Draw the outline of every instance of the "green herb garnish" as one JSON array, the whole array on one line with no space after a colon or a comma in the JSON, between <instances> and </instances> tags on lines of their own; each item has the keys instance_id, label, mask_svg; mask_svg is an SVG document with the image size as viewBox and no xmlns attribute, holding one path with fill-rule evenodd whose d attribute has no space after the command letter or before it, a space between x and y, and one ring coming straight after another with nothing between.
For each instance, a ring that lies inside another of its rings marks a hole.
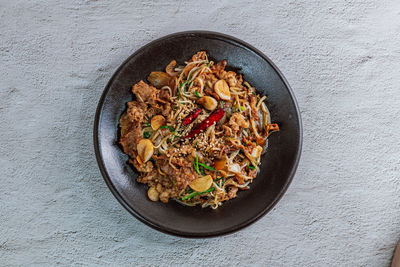
<instances>
[{"instance_id":1,"label":"green herb garnish","mask_svg":"<svg viewBox=\"0 0 400 267\"><path fill-rule=\"evenodd\" d=\"M180 90L183 86L185 86L186 85L187 81L183 82L179 87Z\"/></svg>"},{"instance_id":2,"label":"green herb garnish","mask_svg":"<svg viewBox=\"0 0 400 267\"><path fill-rule=\"evenodd\" d=\"M199 169L198 162L198 156L196 152L196 160L192 163L194 164L194 168L199 175L201 174Z\"/></svg>"},{"instance_id":3,"label":"green herb garnish","mask_svg":"<svg viewBox=\"0 0 400 267\"><path fill-rule=\"evenodd\" d=\"M198 195L211 192L216 189L214 187L210 187L208 190L200 192L194 192L188 195L182 197L181 199L184 200L188 200Z\"/></svg>"},{"instance_id":4,"label":"green herb garnish","mask_svg":"<svg viewBox=\"0 0 400 267\"><path fill-rule=\"evenodd\" d=\"M245 107L244 106L240 106L240 110L243 111L245 110Z\"/></svg>"},{"instance_id":5,"label":"green herb garnish","mask_svg":"<svg viewBox=\"0 0 400 267\"><path fill-rule=\"evenodd\" d=\"M202 163L199 163L197 164L209 170L216 171L218 171L216 169L212 167Z\"/></svg>"},{"instance_id":6,"label":"green herb garnish","mask_svg":"<svg viewBox=\"0 0 400 267\"><path fill-rule=\"evenodd\" d=\"M151 127L151 124L149 123L144 123L144 126L147 127Z\"/></svg>"},{"instance_id":7,"label":"green herb garnish","mask_svg":"<svg viewBox=\"0 0 400 267\"><path fill-rule=\"evenodd\" d=\"M143 138L148 139L150 137L150 133L148 132L144 132L143 134Z\"/></svg>"},{"instance_id":8,"label":"green herb garnish","mask_svg":"<svg viewBox=\"0 0 400 267\"><path fill-rule=\"evenodd\" d=\"M246 166L251 170L255 170L257 168L251 164Z\"/></svg>"},{"instance_id":9,"label":"green herb garnish","mask_svg":"<svg viewBox=\"0 0 400 267\"><path fill-rule=\"evenodd\" d=\"M199 93L196 91L195 92L196 97L200 98L201 97Z\"/></svg>"}]
</instances>

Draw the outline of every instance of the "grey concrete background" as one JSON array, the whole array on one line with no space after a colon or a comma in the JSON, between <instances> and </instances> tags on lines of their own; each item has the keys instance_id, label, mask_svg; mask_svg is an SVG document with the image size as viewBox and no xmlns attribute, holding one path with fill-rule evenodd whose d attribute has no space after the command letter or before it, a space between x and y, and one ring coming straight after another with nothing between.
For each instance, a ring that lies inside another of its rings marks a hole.
<instances>
[{"instance_id":1,"label":"grey concrete background","mask_svg":"<svg viewBox=\"0 0 400 267\"><path fill-rule=\"evenodd\" d=\"M396 243L400 237L400 184L399 180L400 144L400 6L399 0L237 1L145 1L134 3L130 1L0 1L0 9L0 266L34 265L39 266L69 265L78 266L96 265L113 266L243 265L276 266L388 266ZM137 221L118 204L104 183L95 160L92 141L92 127L96 106L105 84L122 61L141 46L154 39L170 33L192 29L214 30L233 35L248 42L261 50L277 64L292 85L300 104L304 127L304 150L297 174L286 195L269 214L251 226L237 233L215 239L193 240L169 236L155 231Z\"/></svg>"}]
</instances>

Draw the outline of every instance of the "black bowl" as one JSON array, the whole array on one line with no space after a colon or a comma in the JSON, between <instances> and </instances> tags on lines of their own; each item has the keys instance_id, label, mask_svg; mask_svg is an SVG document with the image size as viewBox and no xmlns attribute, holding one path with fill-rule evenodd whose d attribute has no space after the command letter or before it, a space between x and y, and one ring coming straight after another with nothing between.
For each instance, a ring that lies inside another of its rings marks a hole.
<instances>
[{"instance_id":1,"label":"black bowl","mask_svg":"<svg viewBox=\"0 0 400 267\"><path fill-rule=\"evenodd\" d=\"M187 237L210 237L234 232L252 223L267 213L282 196L288 187L294 175L300 158L302 142L302 130L300 114L294 95L288 83L275 65L258 50L246 43L233 37L218 33L201 31L193 31L172 34L154 41L144 46L127 59L117 70L105 88L98 105L94 128L94 141L96 157L102 174L109 188L120 203L135 217L149 226L166 233ZM118 120L126 107L125 103L132 100L131 86L141 79L145 80L151 71L162 70L174 58L179 63L188 60L196 51L205 50L213 61L227 59L229 68L243 74L244 79L257 88L260 93L268 96L267 103L271 113L272 121L279 124L281 131L270 135L268 152L262 157L261 171L248 190L239 192L238 197L225 203L217 209L184 206L172 200L167 204L149 201L146 192L147 186L136 182L137 174L132 166L127 163L129 157L123 153L118 143Z\"/></svg>"}]
</instances>

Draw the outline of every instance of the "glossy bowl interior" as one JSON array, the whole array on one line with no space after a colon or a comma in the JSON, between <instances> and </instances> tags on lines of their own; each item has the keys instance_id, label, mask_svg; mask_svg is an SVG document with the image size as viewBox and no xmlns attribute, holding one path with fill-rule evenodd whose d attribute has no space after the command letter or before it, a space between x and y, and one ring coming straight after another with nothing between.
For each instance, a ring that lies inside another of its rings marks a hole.
<instances>
[{"instance_id":1,"label":"glossy bowl interior","mask_svg":"<svg viewBox=\"0 0 400 267\"><path fill-rule=\"evenodd\" d=\"M268 212L284 194L294 175L300 157L302 140L302 131L300 115L293 93L285 79L278 69L268 58L255 48L235 38L215 32L194 31L173 34L154 41L144 46L127 59L117 70L107 85L99 103L95 119L94 136L95 152L101 172L109 188L121 204L139 220L156 229L171 234L188 237L207 237L225 234L238 230L250 224ZM228 60L227 68L242 73L245 80L257 88L260 93L268 96L267 105L271 113L272 121L280 125L281 131L270 136L268 152L263 156L260 172L248 191L240 191L237 198L229 201L216 210L198 207L186 207L172 200L167 204L149 201L146 194L147 186L136 182L137 174L132 166L128 164L128 156L123 153L118 143L119 136L118 125L119 118L126 108L126 102L131 101L133 97L130 88L141 79L145 81L150 71L163 70L170 60L175 59L180 63L189 59L196 51L205 50L213 61Z\"/></svg>"}]
</instances>

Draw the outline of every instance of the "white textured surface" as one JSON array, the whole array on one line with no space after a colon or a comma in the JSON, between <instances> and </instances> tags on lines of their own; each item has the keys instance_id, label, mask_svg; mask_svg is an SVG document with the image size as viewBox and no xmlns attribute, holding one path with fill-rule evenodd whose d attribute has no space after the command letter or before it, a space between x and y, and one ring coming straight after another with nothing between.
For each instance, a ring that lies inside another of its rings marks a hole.
<instances>
[{"instance_id":1,"label":"white textured surface","mask_svg":"<svg viewBox=\"0 0 400 267\"><path fill-rule=\"evenodd\" d=\"M0 0L0 179L0 265L117 265L181 265L346 266L388 266L396 243L400 236L400 5L399 0L251 1L195 1L191 3L167 1L134 3L130 1L8 1ZM272 212L251 226L235 234L213 239L195 240L173 237L155 231L136 220L118 204L104 183L95 160L92 141L92 126L96 106L105 84L122 61L141 46L154 39L173 32L192 29L214 30L233 35L254 45L271 58L286 76L295 91L302 113L304 128L304 150L297 174L287 193Z\"/></svg>"}]
</instances>

